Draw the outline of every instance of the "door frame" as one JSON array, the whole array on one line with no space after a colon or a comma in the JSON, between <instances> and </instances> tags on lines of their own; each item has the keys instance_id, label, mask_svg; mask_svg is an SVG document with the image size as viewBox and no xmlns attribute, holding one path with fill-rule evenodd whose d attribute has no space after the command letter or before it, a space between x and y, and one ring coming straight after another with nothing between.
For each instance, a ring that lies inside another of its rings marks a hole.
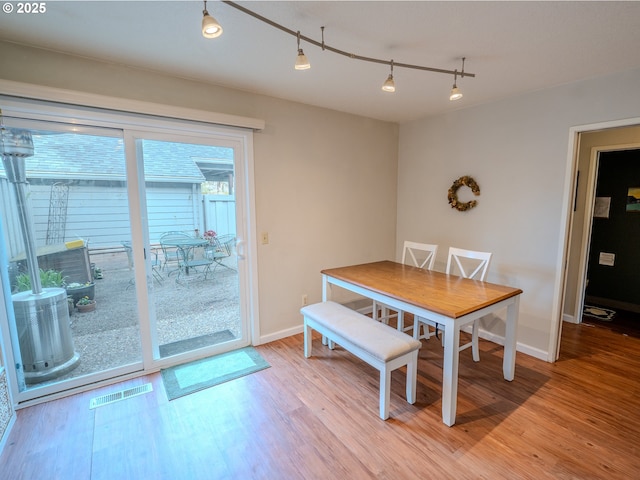
<instances>
[{"instance_id":1,"label":"door frame","mask_svg":"<svg viewBox=\"0 0 640 480\"><path fill-rule=\"evenodd\" d=\"M584 299L584 287L586 272L585 264L588 260L588 244L585 248L585 241L589 243L590 235L590 225L589 229L589 237L583 232L579 256L580 266L578 275L574 278L568 278L569 257L573 253L570 248L573 231L572 227L576 197L578 188L577 181L579 158L579 146L580 134L604 130L609 130L628 127L640 126L640 117L624 119L572 127L569 130L569 140L565 174L563 211L562 215L563 221L561 229L561 242L563 246L558 255L558 274L556 280L556 292L553 311L551 332L548 349L548 362L555 362L559 357L564 316L565 298L567 291L567 283L571 280L576 280L577 296L580 295L580 301L575 303L581 306ZM586 187L591 196L590 213L585 212L585 222L589 221L593 213L593 197L595 193L595 175L590 175ZM603 151L607 149L619 149L624 144L593 147L598 151ZM590 167L593 162L593 150L591 154Z\"/></svg>"}]
</instances>

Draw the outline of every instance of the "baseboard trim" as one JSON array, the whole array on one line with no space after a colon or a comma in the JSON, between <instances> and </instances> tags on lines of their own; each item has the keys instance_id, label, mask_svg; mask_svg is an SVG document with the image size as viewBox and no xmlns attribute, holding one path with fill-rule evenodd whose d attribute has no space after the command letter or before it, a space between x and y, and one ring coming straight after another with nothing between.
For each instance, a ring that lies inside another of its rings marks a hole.
<instances>
[{"instance_id":1,"label":"baseboard trim","mask_svg":"<svg viewBox=\"0 0 640 480\"><path fill-rule=\"evenodd\" d=\"M264 344L283 339L303 332L303 325L299 325L291 328L278 331L271 334L265 335L261 335L258 340L257 346L258 345Z\"/></svg>"},{"instance_id":2,"label":"baseboard trim","mask_svg":"<svg viewBox=\"0 0 640 480\"><path fill-rule=\"evenodd\" d=\"M533 357L544 361L549 362L548 356L548 352L532 346L518 342L517 341L516 347L516 351ZM478 334L480 338L487 340L500 345L504 346L504 337L502 336L496 335L490 332L480 329Z\"/></svg>"}]
</instances>

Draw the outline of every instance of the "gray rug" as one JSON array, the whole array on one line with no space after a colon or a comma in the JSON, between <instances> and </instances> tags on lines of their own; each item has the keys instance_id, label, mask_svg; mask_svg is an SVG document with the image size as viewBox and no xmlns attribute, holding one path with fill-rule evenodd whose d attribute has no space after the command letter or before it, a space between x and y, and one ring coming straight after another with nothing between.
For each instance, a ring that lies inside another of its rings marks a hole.
<instances>
[{"instance_id":1,"label":"gray rug","mask_svg":"<svg viewBox=\"0 0 640 480\"><path fill-rule=\"evenodd\" d=\"M168 399L172 400L237 378L271 367L252 346L240 349L161 370L162 377Z\"/></svg>"}]
</instances>

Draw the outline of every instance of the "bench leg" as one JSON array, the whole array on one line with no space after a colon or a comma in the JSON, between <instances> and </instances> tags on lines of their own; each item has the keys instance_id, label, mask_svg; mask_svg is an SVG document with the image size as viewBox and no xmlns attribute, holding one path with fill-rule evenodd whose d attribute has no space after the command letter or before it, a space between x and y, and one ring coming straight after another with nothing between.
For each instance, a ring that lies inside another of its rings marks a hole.
<instances>
[{"instance_id":1,"label":"bench leg","mask_svg":"<svg viewBox=\"0 0 640 480\"><path fill-rule=\"evenodd\" d=\"M304 325L304 354L305 358L309 358L312 353L312 328L308 324L305 316Z\"/></svg>"},{"instance_id":2,"label":"bench leg","mask_svg":"<svg viewBox=\"0 0 640 480\"><path fill-rule=\"evenodd\" d=\"M388 366L384 366L380 371L380 418L384 420L389 419L390 388L391 380L391 370Z\"/></svg>"}]
</instances>

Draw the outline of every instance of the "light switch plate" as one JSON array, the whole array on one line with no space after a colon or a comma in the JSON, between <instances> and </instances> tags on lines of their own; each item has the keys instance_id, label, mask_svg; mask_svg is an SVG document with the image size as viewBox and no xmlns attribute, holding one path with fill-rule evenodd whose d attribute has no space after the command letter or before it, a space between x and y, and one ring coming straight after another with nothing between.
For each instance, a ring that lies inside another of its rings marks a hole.
<instances>
[{"instance_id":1,"label":"light switch plate","mask_svg":"<svg viewBox=\"0 0 640 480\"><path fill-rule=\"evenodd\" d=\"M614 266L615 260L615 254L611 253L600 252L599 257L599 264L601 265L610 266Z\"/></svg>"}]
</instances>

